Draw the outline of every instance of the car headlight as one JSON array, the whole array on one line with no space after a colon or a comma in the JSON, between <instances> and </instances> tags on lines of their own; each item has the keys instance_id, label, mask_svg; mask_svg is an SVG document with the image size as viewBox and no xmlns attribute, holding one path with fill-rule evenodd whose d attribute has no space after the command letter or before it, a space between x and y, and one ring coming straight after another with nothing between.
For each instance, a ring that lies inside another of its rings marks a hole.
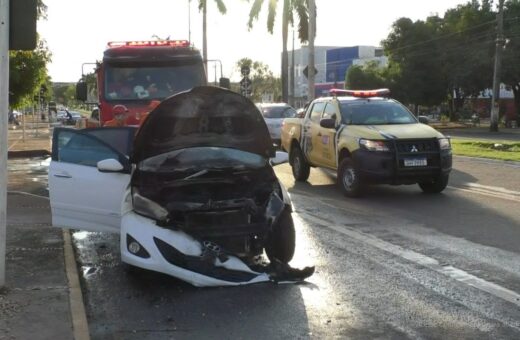
<instances>
[{"instance_id":1,"label":"car headlight","mask_svg":"<svg viewBox=\"0 0 520 340\"><path fill-rule=\"evenodd\" d=\"M360 139L359 140L359 145L365 148L370 151L390 151L390 149L387 144L383 141L374 140Z\"/></svg>"},{"instance_id":2,"label":"car headlight","mask_svg":"<svg viewBox=\"0 0 520 340\"><path fill-rule=\"evenodd\" d=\"M442 150L447 150L451 149L451 145L450 140L449 138L439 138L438 140L439 144L439 148Z\"/></svg>"},{"instance_id":3,"label":"car headlight","mask_svg":"<svg viewBox=\"0 0 520 340\"><path fill-rule=\"evenodd\" d=\"M133 196L133 208L135 212L142 215L147 216L154 219L158 221L166 221L169 214L167 210L155 202L139 194L139 192L134 188L132 198Z\"/></svg>"}]
</instances>

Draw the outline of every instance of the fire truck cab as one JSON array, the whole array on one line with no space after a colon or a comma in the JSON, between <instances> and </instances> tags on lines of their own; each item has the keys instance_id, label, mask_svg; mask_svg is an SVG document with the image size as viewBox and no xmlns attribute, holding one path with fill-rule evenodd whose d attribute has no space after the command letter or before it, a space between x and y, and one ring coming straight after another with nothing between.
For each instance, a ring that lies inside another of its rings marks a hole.
<instances>
[{"instance_id":1,"label":"fire truck cab","mask_svg":"<svg viewBox=\"0 0 520 340\"><path fill-rule=\"evenodd\" d=\"M144 41L110 42L105 50L102 61L98 63L95 71L97 78L97 98L99 110L99 125L103 125L114 118L113 109L116 105L125 105L128 109L126 125L137 126L141 124L148 112L152 110L155 103L175 94L207 83L203 60L199 50L192 47L187 40L169 40L167 41ZM79 100L87 101L88 93L87 84L82 80L77 85L77 96Z\"/></svg>"}]
</instances>

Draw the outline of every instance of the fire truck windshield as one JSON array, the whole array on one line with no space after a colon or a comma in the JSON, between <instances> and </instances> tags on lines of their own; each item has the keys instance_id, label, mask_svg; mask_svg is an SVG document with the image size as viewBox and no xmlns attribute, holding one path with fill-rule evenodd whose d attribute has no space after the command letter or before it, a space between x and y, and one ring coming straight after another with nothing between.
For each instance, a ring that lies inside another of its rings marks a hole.
<instances>
[{"instance_id":1,"label":"fire truck windshield","mask_svg":"<svg viewBox=\"0 0 520 340\"><path fill-rule=\"evenodd\" d=\"M196 86L205 85L205 77L202 64L186 64L188 65L158 66L140 66L138 65L126 66L111 65L106 68L105 87L105 97L107 101L114 100L140 100L163 99L177 93L188 90Z\"/></svg>"}]
</instances>

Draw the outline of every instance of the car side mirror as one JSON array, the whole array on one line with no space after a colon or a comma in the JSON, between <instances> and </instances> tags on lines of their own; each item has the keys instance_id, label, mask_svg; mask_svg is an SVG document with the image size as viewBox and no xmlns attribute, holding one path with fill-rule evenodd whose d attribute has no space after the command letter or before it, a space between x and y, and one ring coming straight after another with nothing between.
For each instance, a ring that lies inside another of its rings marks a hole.
<instances>
[{"instance_id":1,"label":"car side mirror","mask_svg":"<svg viewBox=\"0 0 520 340\"><path fill-rule=\"evenodd\" d=\"M104 159L106 160L99 161L97 164L97 169L101 172L120 172L124 170L124 166L118 161L115 159Z\"/></svg>"},{"instance_id":2,"label":"car side mirror","mask_svg":"<svg viewBox=\"0 0 520 340\"><path fill-rule=\"evenodd\" d=\"M429 122L428 118L423 116L419 116L418 119L420 123L424 124L428 124Z\"/></svg>"},{"instance_id":3,"label":"car side mirror","mask_svg":"<svg viewBox=\"0 0 520 340\"><path fill-rule=\"evenodd\" d=\"M276 151L276 153L275 157L270 158L270 162L271 166L279 165L280 164L286 163L290 160L289 159L288 153L281 151Z\"/></svg>"},{"instance_id":4,"label":"car side mirror","mask_svg":"<svg viewBox=\"0 0 520 340\"><path fill-rule=\"evenodd\" d=\"M320 120L320 126L324 128L332 129L336 127L336 120L331 118L325 118Z\"/></svg>"}]
</instances>

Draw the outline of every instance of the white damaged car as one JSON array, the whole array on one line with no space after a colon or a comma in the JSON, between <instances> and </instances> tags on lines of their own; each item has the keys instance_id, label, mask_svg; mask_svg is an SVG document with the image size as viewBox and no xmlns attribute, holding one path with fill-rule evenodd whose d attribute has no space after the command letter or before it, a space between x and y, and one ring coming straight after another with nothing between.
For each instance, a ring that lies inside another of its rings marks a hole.
<instances>
[{"instance_id":1,"label":"white damaged car","mask_svg":"<svg viewBox=\"0 0 520 340\"><path fill-rule=\"evenodd\" d=\"M313 273L314 267L299 270L290 268L287 264L292 258L295 250L295 231L291 213L292 206L287 192L274 173L272 166L287 161L287 154L275 153L265 122L253 103L241 95L217 87L197 87L191 90L168 98L152 111L138 132L133 128L102 128L77 130L61 128L54 129L52 159L49 170L49 186L53 225L59 227L119 233L122 261L135 266L168 274L198 286L227 286L279 280L301 280ZM251 266L251 259L265 251L271 262L269 266Z\"/></svg>"}]
</instances>

